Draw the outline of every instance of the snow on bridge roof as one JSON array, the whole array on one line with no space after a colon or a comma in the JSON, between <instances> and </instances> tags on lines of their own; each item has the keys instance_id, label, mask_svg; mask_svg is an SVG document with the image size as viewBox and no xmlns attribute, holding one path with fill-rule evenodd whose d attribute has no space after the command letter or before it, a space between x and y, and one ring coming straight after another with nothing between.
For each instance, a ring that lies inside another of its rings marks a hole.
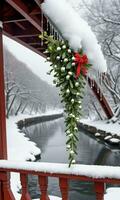
<instances>
[{"instance_id":1,"label":"snow on bridge roof","mask_svg":"<svg viewBox=\"0 0 120 200\"><path fill-rule=\"evenodd\" d=\"M57 28L62 34L63 38L64 38L69 41L70 47L76 51L81 48L83 49L84 53L88 56L89 60L89 61L93 66L94 69L100 72L105 72L107 71L107 67L106 60L105 60L100 46L97 41L96 37L91 28L86 21L82 19L79 15L66 0L62 0L58 1L54 0L45 0L43 4L42 3L42 8L45 14L50 18Z\"/></svg>"}]
</instances>

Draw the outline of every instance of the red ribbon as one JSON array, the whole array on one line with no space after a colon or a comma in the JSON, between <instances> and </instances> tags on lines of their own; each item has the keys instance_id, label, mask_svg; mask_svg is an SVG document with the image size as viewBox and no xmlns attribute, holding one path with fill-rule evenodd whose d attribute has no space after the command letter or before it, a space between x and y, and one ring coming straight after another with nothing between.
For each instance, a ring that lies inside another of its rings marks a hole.
<instances>
[{"instance_id":1,"label":"red ribbon","mask_svg":"<svg viewBox=\"0 0 120 200\"><path fill-rule=\"evenodd\" d=\"M86 55L82 55L82 57L79 53L75 53L74 55L75 59L75 63L77 64L76 74L75 78L76 76L76 80L79 76L81 72L83 75L86 75L87 71L87 69L84 65L88 63L88 59Z\"/></svg>"}]
</instances>

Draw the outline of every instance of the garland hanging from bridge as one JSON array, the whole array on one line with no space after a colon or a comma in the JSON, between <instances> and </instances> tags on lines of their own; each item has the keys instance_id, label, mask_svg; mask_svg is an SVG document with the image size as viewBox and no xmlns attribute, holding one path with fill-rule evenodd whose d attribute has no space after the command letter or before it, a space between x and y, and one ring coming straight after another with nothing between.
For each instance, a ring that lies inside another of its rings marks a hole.
<instances>
[{"instance_id":1,"label":"garland hanging from bridge","mask_svg":"<svg viewBox=\"0 0 120 200\"><path fill-rule=\"evenodd\" d=\"M86 76L88 70L91 65L88 63L88 59L81 49L77 52L75 52L70 48L68 43L67 41L63 41L55 40L52 36L48 36L46 32L43 33L43 34L39 36L47 45L47 48L45 52L47 55L47 61L51 62L51 69L49 73L49 74L54 73L54 84L61 89L60 90L61 101L64 105L65 119L66 130L65 130L67 137L67 149L69 152L69 166L71 166L71 164L75 164L75 156L77 153L77 143L78 139L77 134L78 132L77 123L80 118L82 114L82 100L84 91L85 81L84 76Z\"/></svg>"}]
</instances>

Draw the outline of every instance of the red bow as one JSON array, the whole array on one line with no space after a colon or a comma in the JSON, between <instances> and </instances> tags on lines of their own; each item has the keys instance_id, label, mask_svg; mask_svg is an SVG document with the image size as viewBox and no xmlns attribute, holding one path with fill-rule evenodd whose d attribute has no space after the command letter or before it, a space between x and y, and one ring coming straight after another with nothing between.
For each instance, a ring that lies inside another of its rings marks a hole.
<instances>
[{"instance_id":1,"label":"red bow","mask_svg":"<svg viewBox=\"0 0 120 200\"><path fill-rule=\"evenodd\" d=\"M75 59L75 63L77 64L76 75L76 80L78 78L81 72L82 72L83 75L86 75L87 71L87 69L84 65L88 63L88 59L86 55L82 55L82 57L79 53L75 53L74 55Z\"/></svg>"}]
</instances>

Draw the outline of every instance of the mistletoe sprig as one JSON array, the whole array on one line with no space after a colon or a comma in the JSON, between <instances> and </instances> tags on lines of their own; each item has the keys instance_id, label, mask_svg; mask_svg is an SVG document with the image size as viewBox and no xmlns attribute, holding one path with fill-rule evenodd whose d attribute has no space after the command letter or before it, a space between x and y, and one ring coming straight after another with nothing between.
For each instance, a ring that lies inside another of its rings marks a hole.
<instances>
[{"instance_id":1,"label":"mistletoe sprig","mask_svg":"<svg viewBox=\"0 0 120 200\"><path fill-rule=\"evenodd\" d=\"M47 48L45 52L47 55L47 61L51 61L51 69L49 73L50 75L53 71L54 73L54 84L61 89L60 90L61 101L64 105L65 119L66 130L65 130L67 138L67 143L66 141L67 149L69 152L69 166L70 168L71 164L75 164L75 156L77 153L77 144L78 138L77 134L78 132L77 123L80 118L81 115L82 117L82 102L84 91L85 81L84 76L86 75L87 71L91 65L92 64L88 64L88 60L86 55L84 55L82 50L79 50L79 52L74 52L69 46L68 42L66 41L61 41L55 40L52 36L48 36L46 32L43 33L43 34L39 36L47 45Z\"/></svg>"}]
</instances>

